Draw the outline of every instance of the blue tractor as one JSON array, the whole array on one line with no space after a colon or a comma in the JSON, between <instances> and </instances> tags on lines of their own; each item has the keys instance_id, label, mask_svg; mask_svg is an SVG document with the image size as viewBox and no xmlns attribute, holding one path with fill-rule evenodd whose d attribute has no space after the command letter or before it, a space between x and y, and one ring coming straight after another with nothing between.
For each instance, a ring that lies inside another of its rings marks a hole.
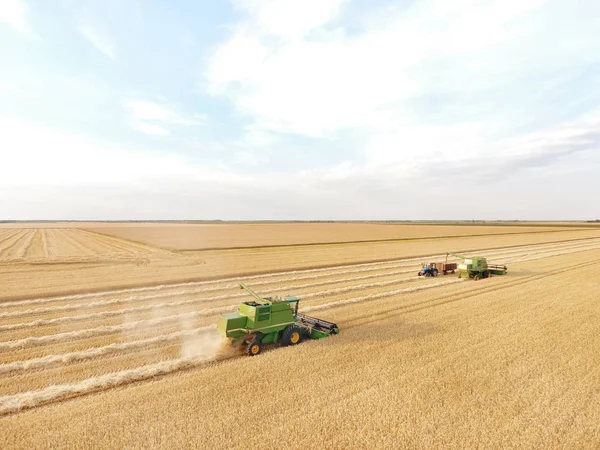
<instances>
[{"instance_id":1,"label":"blue tractor","mask_svg":"<svg viewBox=\"0 0 600 450\"><path fill-rule=\"evenodd\" d=\"M438 275L438 271L437 264L432 262L428 262L430 263L422 263L422 269L418 272L418 276L432 277L436 277Z\"/></svg>"}]
</instances>

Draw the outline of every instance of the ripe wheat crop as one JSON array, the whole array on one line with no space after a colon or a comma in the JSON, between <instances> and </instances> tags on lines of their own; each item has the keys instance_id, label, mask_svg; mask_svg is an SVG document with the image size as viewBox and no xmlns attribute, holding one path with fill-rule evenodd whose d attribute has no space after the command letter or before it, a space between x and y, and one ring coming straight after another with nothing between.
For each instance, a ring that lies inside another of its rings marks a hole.
<instances>
[{"instance_id":1,"label":"ripe wheat crop","mask_svg":"<svg viewBox=\"0 0 600 450\"><path fill-rule=\"evenodd\" d=\"M0 448L38 448L48 442L60 448L81 448L80 436L109 448L183 448L190 442L202 448L292 447L341 448L501 448L519 445L530 448L596 448L600 445L595 426L600 419L598 323L596 266L600 260L600 230L546 229L502 227L501 235L492 227L346 227L327 223L311 242L302 227L281 225L261 242L252 227L240 224L239 235L227 245L286 245L290 247L177 253L167 249L226 245L220 234L229 228L216 229L200 243L196 227L184 228L178 237L168 236L177 226L106 226L98 233L83 226L58 225L42 229L0 227L0 278L7 293L0 305ZM243 280L263 295L300 295L300 310L337 323L341 334L291 347L267 346L261 355L250 358L215 332L218 315L233 311L248 295L238 289ZM479 281L463 280L451 275L425 279L416 275L422 261L442 261L448 251L486 256L490 262L509 265L508 275ZM231 418L259 417L269 425L256 434L231 431ZM248 393L263 386L264 379L284 387L259 396ZM348 244L319 245L335 238ZM441 238L464 232L472 237Z\"/></svg>"}]
</instances>

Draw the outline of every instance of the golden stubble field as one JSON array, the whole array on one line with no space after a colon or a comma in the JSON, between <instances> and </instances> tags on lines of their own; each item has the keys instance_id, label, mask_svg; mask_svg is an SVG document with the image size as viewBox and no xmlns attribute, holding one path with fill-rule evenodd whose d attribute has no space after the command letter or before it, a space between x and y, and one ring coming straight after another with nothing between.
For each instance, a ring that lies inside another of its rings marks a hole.
<instances>
[{"instance_id":1,"label":"golden stubble field","mask_svg":"<svg viewBox=\"0 0 600 450\"><path fill-rule=\"evenodd\" d=\"M50 228L0 229L0 267L3 290L0 300L0 448L303 448L599 448L600 410L598 268L600 261L600 230L553 229L549 232L523 233L452 237L448 234L405 241L370 242L179 252L141 238L130 240L74 227ZM222 343L213 326L220 313L231 311L246 297L237 285L243 280L263 294L301 295L301 311L339 323L341 334L321 341L306 342L296 347L271 349L254 358L242 356ZM509 267L509 275L476 282L449 276L426 280L416 276L420 260L440 257L448 250L460 252L470 250ZM57 251L33 252L42 235Z\"/></svg>"}]
</instances>

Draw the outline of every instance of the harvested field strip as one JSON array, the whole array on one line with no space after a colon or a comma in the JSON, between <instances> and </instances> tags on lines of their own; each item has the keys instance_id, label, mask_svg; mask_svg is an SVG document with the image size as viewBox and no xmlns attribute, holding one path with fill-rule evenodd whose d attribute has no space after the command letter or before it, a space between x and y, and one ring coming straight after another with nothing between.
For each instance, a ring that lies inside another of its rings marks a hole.
<instances>
[{"instance_id":1,"label":"harvested field strip","mask_svg":"<svg viewBox=\"0 0 600 450\"><path fill-rule=\"evenodd\" d=\"M96 255L96 252L92 250L86 245L74 239L72 235L74 231L61 229L62 230L54 230L60 237L61 242L65 243L74 249L75 254L84 256L87 255Z\"/></svg>"},{"instance_id":2,"label":"harvested field strip","mask_svg":"<svg viewBox=\"0 0 600 450\"><path fill-rule=\"evenodd\" d=\"M64 306L34 309L12 313L0 313L0 318L13 317L24 315L28 315L35 312L44 312L94 307L136 301L140 301L189 294L203 293L224 290L232 288L239 288L239 283L222 286L217 286L213 288L205 289L201 288L193 289L186 289L143 296L132 296L110 300L100 300L92 302L75 304L68 304ZM292 289L331 284L349 281L375 278L393 275L388 272L385 273L361 276L336 280L284 287L278 289ZM64 301L64 298L48 298L1 303L0 306L4 308L34 304L43 304ZM257 286L308 279L317 279L332 275L330 274L319 276L297 277L281 280L276 280L260 282ZM388 266L384 268L368 269L363 269L355 271L350 271L336 275L341 276L347 273L363 273L369 271L381 270L388 269ZM401 271L394 271L393 274L399 274L416 272L414 269ZM207 301L218 300L223 296L204 299ZM228 295L228 297L241 297L248 294ZM181 285L173 285L178 287Z\"/></svg>"},{"instance_id":3,"label":"harvested field strip","mask_svg":"<svg viewBox=\"0 0 600 450\"><path fill-rule=\"evenodd\" d=\"M92 388L89 392L85 389L76 389L72 386L96 386L95 382L86 383L89 379L81 382L61 386L55 390L56 397L49 395L49 388L36 391L25 392L18 394L5 396L0 399L1 410L7 415L20 409L23 405L33 407L49 402L55 401L75 395L80 395L100 389L104 387ZM549 276L571 270L577 270L583 267L598 265L595 259L584 265L575 264L542 274L537 273L529 277L522 277L495 285L486 285L482 283L475 285L469 282L463 284L483 290L491 291L503 289L517 285L516 283L526 283L539 277ZM331 302L321 306L333 308L359 302L377 300L382 293L344 300ZM412 312L421 309L439 306L429 301L406 305L404 313ZM548 254L562 254L569 249L562 249L558 251L549 251ZM159 364L176 361L180 362L191 358L183 358L175 360L165 361ZM543 258L540 254L532 255L531 260ZM458 295L451 296L452 302L460 299ZM139 369L129 369L125 371L115 372L121 374ZM99 380L102 376L90 378L90 380ZM152 364L144 367L154 367L158 364ZM449 300L447 296L443 301L446 304ZM450 280L457 283L461 280ZM13 406L5 409L8 404ZM36 399L42 399L39 403ZM424 285L423 288L431 285ZM128 383L123 380L123 384ZM17 404L17 409L13 408ZM585 251L580 249L577 251Z\"/></svg>"},{"instance_id":4,"label":"harvested field strip","mask_svg":"<svg viewBox=\"0 0 600 450\"><path fill-rule=\"evenodd\" d=\"M41 326L58 325L66 323L71 323L73 319L61 317L56 319L40 320L24 324L12 324L2 327L3 330L19 329L24 326L27 327ZM116 312L110 311L107 313L103 313L79 316L75 318L77 320L92 320L105 317L118 317L122 312ZM200 316L207 316L221 312L226 311L228 307L219 308L205 309L200 312ZM342 292L348 292L349 290L362 289L371 286L375 286L389 284L387 283L370 284L354 287L345 288ZM545 255L536 254L536 258L530 257L529 260L538 259L549 256L570 253L572 252L561 251ZM312 294L307 294L303 296L306 299L321 295L329 295L333 292L329 290ZM203 300L192 299L192 300L181 301L176 303L175 306L184 305L189 305L197 301ZM150 311L154 306L146 306L138 309L139 312L141 310ZM210 299L214 300L232 298L232 296L219 296L221 297ZM124 313L135 312L136 308L125 310ZM165 308L170 305L160 304L158 308ZM230 308L233 308L233 304Z\"/></svg>"},{"instance_id":5,"label":"harvested field strip","mask_svg":"<svg viewBox=\"0 0 600 450\"><path fill-rule=\"evenodd\" d=\"M144 320L139 321L136 323L113 326L104 327L88 330L82 330L84 333L74 332L63 333L62 336L66 339L78 336L84 337L98 335L99 333L106 334L114 333L118 330L137 327L140 324L146 322L150 324L161 323L167 321L176 320L183 316L194 317L198 317L209 314L214 314L231 309L236 305L234 305L197 312L192 312L188 314L169 316L165 318ZM16 348L48 342L57 342L50 336L43 336L39 338L29 338L0 344L0 348ZM325 295L329 296L335 293L346 292L352 291L358 289L365 289L379 284L367 284L367 285L345 288L335 291L330 290L307 295L308 298ZM435 287L435 285L429 284L421 287L426 288ZM389 293L382 293L382 295L394 295ZM319 305L319 309L325 306ZM407 291L402 290L404 292L411 292Z\"/></svg>"},{"instance_id":6,"label":"harvested field strip","mask_svg":"<svg viewBox=\"0 0 600 450\"><path fill-rule=\"evenodd\" d=\"M28 230L29 232L21 239L17 245L13 246L13 248L7 251L6 255L7 259L24 259L33 243L36 235L36 230Z\"/></svg>"},{"instance_id":7,"label":"harvested field strip","mask_svg":"<svg viewBox=\"0 0 600 450\"><path fill-rule=\"evenodd\" d=\"M214 360L218 358L204 357L194 357L192 358L181 358L144 366L136 369L131 369L91 378L75 383L49 387L44 389L0 397L0 414L6 415L26 409L72 397L124 385L129 383L148 379L157 375L172 373L188 368L200 365L208 360ZM582 264L576 264L548 273L540 274L516 280L512 283L493 286L496 290L501 290L515 285L529 282L533 279L538 279L573 270L580 270ZM352 299L338 303L330 304L330 307L342 306L363 301L370 301L379 298L376 294ZM405 308L404 313L416 311L415 307L420 308L438 306L442 303L433 305L408 305L414 309ZM593 260L584 266L595 266L599 261ZM445 303L454 300L444 300Z\"/></svg>"},{"instance_id":8,"label":"harvested field strip","mask_svg":"<svg viewBox=\"0 0 600 450\"><path fill-rule=\"evenodd\" d=\"M213 300L221 300L225 299L229 300L238 297L247 297L246 293L227 295L209 298L203 298L160 303L108 311L70 316L64 316L52 319L41 319L30 322L0 325L0 332L18 329L61 324L76 321L110 317L133 313L137 313L200 303ZM415 280L415 278L407 279L395 279L390 281L370 283L307 294L304 295L304 299L313 298L321 296L354 291L368 288L385 286L402 283ZM238 306L237 302L228 306L206 309L197 312L198 316L217 314L228 311ZM427 285L433 287L436 285Z\"/></svg>"},{"instance_id":9,"label":"harvested field strip","mask_svg":"<svg viewBox=\"0 0 600 450\"><path fill-rule=\"evenodd\" d=\"M121 299L95 302L87 304L66 305L62 306L4 313L0 315L2 318L24 316L49 312L57 312L63 310L77 309L116 304L132 300L144 300L144 298L130 298L126 299ZM244 293L237 294L174 302L170 305L177 306L198 302L218 300L243 296ZM301 285L287 286L281 289L299 289L330 284L339 283L341 280L330 280L322 282ZM557 252L553 252L546 254L537 253L533 256L526 258L519 258L523 261L561 254L573 252L564 250ZM160 308L169 307L168 303L161 303L161 304L130 309L125 309L124 312L148 310L155 307ZM31 322L29 326L39 326L45 324L53 324L68 319L61 318L48 321L37 321ZM19 328L24 326L24 324L13 324L0 327L0 330L6 330ZM90 315L80 315L83 321L85 317L104 317L114 314L120 314L116 311L114 312L109 312L104 316L100 314ZM179 296L194 291L178 291L169 295ZM364 279L370 277L355 277L356 280ZM386 285L393 282L385 282L378 285ZM344 279L345 283L354 279ZM164 295L161 298L168 296Z\"/></svg>"},{"instance_id":10,"label":"harvested field strip","mask_svg":"<svg viewBox=\"0 0 600 450\"><path fill-rule=\"evenodd\" d=\"M42 247L42 251L43 255L41 256L47 257L51 254L49 254L47 239L46 230L41 229L43 230L38 230L40 231Z\"/></svg>"},{"instance_id":11,"label":"harvested field strip","mask_svg":"<svg viewBox=\"0 0 600 450\"><path fill-rule=\"evenodd\" d=\"M424 236L396 238L366 239L337 241L330 241L308 242L285 244L272 244L233 246L212 246L192 248L176 249L182 253L190 252L196 253L205 251L232 250L259 249L295 248L300 247L329 246L333 247L354 244L394 243L410 241L424 241L432 239L443 239L464 238L465 234L451 234L439 236ZM559 233L572 231L572 229L567 229L563 230L557 229L552 230L546 229L531 231L522 231L518 233L520 235L547 233ZM513 232L500 231L493 233L485 233L468 235L471 237L491 237L518 234Z\"/></svg>"},{"instance_id":12,"label":"harvested field strip","mask_svg":"<svg viewBox=\"0 0 600 450\"><path fill-rule=\"evenodd\" d=\"M60 254L59 249L57 245L57 239L53 229L44 229L44 234L46 245L47 253L49 257L55 257Z\"/></svg>"},{"instance_id":13,"label":"harvested field strip","mask_svg":"<svg viewBox=\"0 0 600 450\"><path fill-rule=\"evenodd\" d=\"M78 233L80 237L88 241L93 242L97 242L104 246L107 250L107 253L115 253L136 254L140 252L138 248L130 246L128 242L115 242L117 241L110 242L104 239L98 235L93 235L86 233L81 230L72 230L73 233ZM148 249L144 249L143 252L148 253Z\"/></svg>"},{"instance_id":14,"label":"harvested field strip","mask_svg":"<svg viewBox=\"0 0 600 450\"><path fill-rule=\"evenodd\" d=\"M35 230L31 241L29 246L26 250L22 257L24 259L37 258L45 256L44 244L43 239L42 230Z\"/></svg>"},{"instance_id":15,"label":"harvested field strip","mask_svg":"<svg viewBox=\"0 0 600 450\"><path fill-rule=\"evenodd\" d=\"M236 287L240 277L195 282L179 283L138 288L123 289L81 294L47 297L25 300L1 302L0 308L32 304L48 303L57 301L70 300L108 296L129 293L164 290L187 286L203 286L235 281L235 284L212 287L205 290L220 290L226 287ZM371 270L379 270L397 267L408 267L423 260L433 260L443 258L443 255L418 258L405 258L392 261L386 261L320 268L289 271L242 277L246 280L264 279L297 274L311 274L306 276L292 278L288 280L316 278L327 275L331 275L335 272L346 273L359 273L364 270L345 270L355 268L385 266ZM582 240L578 245L573 242L563 243L537 244L530 246L494 251L498 255L506 255L514 253L523 254L523 250L532 250L563 247L573 248L577 245L587 246L593 242L600 242L597 238L590 240ZM264 284L276 283L284 280L266 280ZM482 250L478 252L489 256L492 250ZM311 275L322 273L324 275Z\"/></svg>"},{"instance_id":16,"label":"harvested field strip","mask_svg":"<svg viewBox=\"0 0 600 450\"><path fill-rule=\"evenodd\" d=\"M205 290L189 289L184 289L175 291L145 296L132 296L107 300L101 300L90 302L53 306L0 313L0 319L5 318L11 318L28 316L37 314L86 309L143 301L203 293L210 292ZM415 270L410 270L387 272L355 277L350 277L302 284L290 285L276 288L279 290L294 290L357 281L359 281L410 273L414 274ZM206 302L239 297L247 296L247 293L236 293L195 299L199 302ZM288 282L297 280L291 279L275 281L263 284ZM227 287L230 288L239 288L238 284ZM227 288L213 289L216 290L226 290ZM416 277L412 277L409 279L416 279Z\"/></svg>"},{"instance_id":17,"label":"harvested field strip","mask_svg":"<svg viewBox=\"0 0 600 450\"><path fill-rule=\"evenodd\" d=\"M126 240L115 236L111 236L79 228L76 231L87 238L95 240L120 250L132 253L172 253L172 251L157 247L150 244L137 242L130 240Z\"/></svg>"},{"instance_id":18,"label":"harvested field strip","mask_svg":"<svg viewBox=\"0 0 600 450\"><path fill-rule=\"evenodd\" d=\"M237 282L230 287L238 286L239 281L242 277L245 280L263 279L271 277L307 273L316 273L340 270L342 274L352 272L343 272L346 268L387 265L391 261L383 261L381 262L365 263L341 266L298 270L256 275L240 277L233 277L221 279L192 282L168 284L136 288L130 288L80 294L76 294L48 297L44 297L26 300L8 301L0 303L0 307L12 306L68 300L74 300L112 295L138 292L157 291L188 286L199 286L216 284L224 282ZM413 259L399 259L398 262L404 262L413 261ZM407 267L406 263L394 267ZM422 258L415 258L414 261L420 261Z\"/></svg>"},{"instance_id":19,"label":"harvested field strip","mask_svg":"<svg viewBox=\"0 0 600 450\"><path fill-rule=\"evenodd\" d=\"M99 327L94 329L63 333L59 335L52 335L35 338L28 338L15 341L0 343L0 348L21 348L48 342L51 343L71 339L78 337L87 337L113 333L119 331L143 327L145 322L150 325L178 320L182 318L193 318L201 316L203 312L190 312L192 313L174 315L156 319L144 320L128 323L121 325ZM389 291L391 292L381 293L380 297L393 295L399 291ZM330 291L324 291L313 295L330 295L335 292ZM434 287L437 285L426 285L419 288L427 288ZM412 292L412 288L407 290L399 290L402 292ZM481 288L489 289L490 288L480 283ZM328 305L317 306L321 310ZM347 292L349 289L343 289L339 291ZM467 290L472 292L472 286ZM350 303L358 301L351 299ZM223 310L227 310L228 307L224 307ZM217 311L222 310L219 307Z\"/></svg>"},{"instance_id":20,"label":"harvested field strip","mask_svg":"<svg viewBox=\"0 0 600 450\"><path fill-rule=\"evenodd\" d=\"M94 328L78 330L60 333L0 342L0 350L22 349L36 346L71 341L69 340L101 336L147 328L149 326L188 319L192 319L199 316L198 312L191 312L189 313L177 314L163 317L150 319L127 322L117 325L107 325Z\"/></svg>"},{"instance_id":21,"label":"harvested field strip","mask_svg":"<svg viewBox=\"0 0 600 450\"><path fill-rule=\"evenodd\" d=\"M7 259L11 253L11 249L17 245L21 240L25 239L30 232L31 231L27 229L22 229L24 230L19 230L6 239L3 240L0 244L2 246L0 249L0 258Z\"/></svg>"},{"instance_id":22,"label":"harvested field strip","mask_svg":"<svg viewBox=\"0 0 600 450\"><path fill-rule=\"evenodd\" d=\"M381 311L376 314L369 313L355 318L344 326L345 329L350 329L356 326L363 326L368 323L375 322L383 317L388 318L439 306L446 304L463 300L473 297L498 291L525 284L530 282L581 268L597 265L600 261L600 259L596 259L583 264L576 264L542 273L538 273L499 284L491 285L479 283L474 289L471 282L467 283L467 287L456 292L446 293L430 299L406 304L396 305L392 308ZM367 296L369 300L374 300L392 295L394 294L389 292L385 293L376 294L372 296ZM347 302L338 302L340 303L332 306L343 306ZM356 299L352 299L349 303L354 303L362 300ZM355 321L358 325L352 325ZM324 307L329 305L325 303Z\"/></svg>"},{"instance_id":23,"label":"harvested field strip","mask_svg":"<svg viewBox=\"0 0 600 450\"><path fill-rule=\"evenodd\" d=\"M363 302L404 293L409 293L457 283L463 282L463 279L453 279L431 284L385 292L349 299L325 303L320 305L310 306L302 309L308 312L318 310L327 309L350 304Z\"/></svg>"},{"instance_id":24,"label":"harvested field strip","mask_svg":"<svg viewBox=\"0 0 600 450\"><path fill-rule=\"evenodd\" d=\"M182 330L171 333L150 338L121 343L110 344L102 347L92 348L86 350L73 352L62 354L48 355L43 357L22 361L18 361L5 364L0 364L0 376L8 374L13 375L20 372L41 369L82 361L93 358L146 348L157 345L167 344L179 340L183 337L187 337L196 336L200 334L214 329L214 326L207 326L189 330Z\"/></svg>"},{"instance_id":25,"label":"harvested field strip","mask_svg":"<svg viewBox=\"0 0 600 450\"><path fill-rule=\"evenodd\" d=\"M108 244L100 239L88 235L81 232L81 230L75 229L70 229L69 232L69 238L74 241L78 243L88 249L94 253L106 254L118 252L122 252L122 249L113 245Z\"/></svg>"},{"instance_id":26,"label":"harvested field strip","mask_svg":"<svg viewBox=\"0 0 600 450\"><path fill-rule=\"evenodd\" d=\"M181 338L179 342L173 342L169 344L158 345L140 349L136 351L119 353L102 357L88 359L77 363L57 366L44 369L25 372L12 376L0 377L0 397L43 389L51 385L58 385L76 383L86 379L124 370L133 369L150 364L177 359L183 357L182 347L191 341L201 339L201 335Z\"/></svg>"},{"instance_id":27,"label":"harvested field strip","mask_svg":"<svg viewBox=\"0 0 600 450\"><path fill-rule=\"evenodd\" d=\"M121 304L134 301L139 301L198 293L196 290L181 290L175 292L149 296L134 296L125 298L67 305L0 313L0 318L23 317L31 315L92 308ZM247 294L244 293L226 295L166 303L122 310L127 312L148 310L154 308L164 308L170 305L174 306L242 297ZM330 280L319 282L281 287L280 290L295 290L338 283L355 281L384 276L388 276L393 274L378 274L369 276L348 278L341 280ZM531 256L518 258L519 262L543 258L549 256L575 252L598 247L594 245L587 245L583 247L571 248L544 253L538 252ZM54 319L45 322L41 321L30 322L32 326L39 326L45 324L54 324L65 319ZM0 331L21 328L25 324L0 325ZM82 319L86 317L105 317L120 313L117 311L110 311L106 316L98 315L79 315ZM376 285L388 285L394 282L384 282ZM409 273L413 271L399 271L394 273ZM16 302L21 305L26 301Z\"/></svg>"},{"instance_id":28,"label":"harvested field strip","mask_svg":"<svg viewBox=\"0 0 600 450\"><path fill-rule=\"evenodd\" d=\"M165 361L133 369L103 375L72 384L53 386L37 391L33 391L7 396L0 397L0 415L5 415L40 406L49 403L116 387L144 380L194 367L216 359L210 356L197 356Z\"/></svg>"}]
</instances>

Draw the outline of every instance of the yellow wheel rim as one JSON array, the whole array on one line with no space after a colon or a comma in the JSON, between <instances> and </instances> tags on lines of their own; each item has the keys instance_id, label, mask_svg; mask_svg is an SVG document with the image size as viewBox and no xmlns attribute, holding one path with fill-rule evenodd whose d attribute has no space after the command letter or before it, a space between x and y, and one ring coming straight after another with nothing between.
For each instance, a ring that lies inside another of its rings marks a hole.
<instances>
[{"instance_id":1,"label":"yellow wheel rim","mask_svg":"<svg viewBox=\"0 0 600 450\"><path fill-rule=\"evenodd\" d=\"M293 332L290 339L293 344L295 344L299 342L300 336L298 332Z\"/></svg>"},{"instance_id":2,"label":"yellow wheel rim","mask_svg":"<svg viewBox=\"0 0 600 450\"><path fill-rule=\"evenodd\" d=\"M259 351L259 346L256 344L254 344L251 348L252 355L253 354L257 354Z\"/></svg>"}]
</instances>

